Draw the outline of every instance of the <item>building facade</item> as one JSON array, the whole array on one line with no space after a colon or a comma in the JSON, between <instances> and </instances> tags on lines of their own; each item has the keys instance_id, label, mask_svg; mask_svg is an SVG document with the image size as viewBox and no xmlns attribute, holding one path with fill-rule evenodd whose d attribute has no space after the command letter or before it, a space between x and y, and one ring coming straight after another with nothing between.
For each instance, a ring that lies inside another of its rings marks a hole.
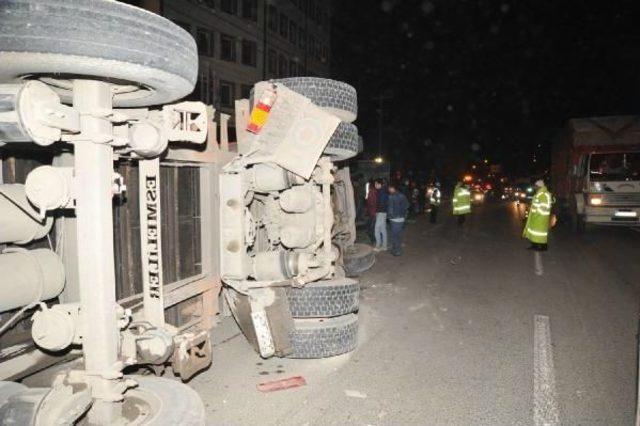
<instances>
[{"instance_id":1,"label":"building facade","mask_svg":"<svg viewBox=\"0 0 640 426\"><path fill-rule=\"evenodd\" d=\"M328 1L314 0L141 0L127 2L163 15L192 34L197 43L200 58L198 83L191 97L214 106L218 111L232 114L235 99L248 98L253 83L266 79L299 76L329 76L330 58L330 29L331 13Z\"/></svg>"}]
</instances>

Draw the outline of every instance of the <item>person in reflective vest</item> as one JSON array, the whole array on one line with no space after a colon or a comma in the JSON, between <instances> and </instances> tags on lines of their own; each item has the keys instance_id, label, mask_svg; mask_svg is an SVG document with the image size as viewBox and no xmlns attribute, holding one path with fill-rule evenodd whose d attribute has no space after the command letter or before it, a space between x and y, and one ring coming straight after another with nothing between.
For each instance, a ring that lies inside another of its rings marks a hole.
<instances>
[{"instance_id":1,"label":"person in reflective vest","mask_svg":"<svg viewBox=\"0 0 640 426\"><path fill-rule=\"evenodd\" d=\"M531 205L525 226L523 232L523 237L528 239L531 243L530 249L541 251L546 251L550 224L551 209L553 201L552 195L548 190L542 180L535 181L536 190Z\"/></svg>"},{"instance_id":2,"label":"person in reflective vest","mask_svg":"<svg viewBox=\"0 0 640 426\"><path fill-rule=\"evenodd\" d=\"M439 207L441 203L441 197L440 184L438 181L433 189L431 193L429 198L430 208L430 223L437 223L437 215Z\"/></svg>"},{"instance_id":3,"label":"person in reflective vest","mask_svg":"<svg viewBox=\"0 0 640 426\"><path fill-rule=\"evenodd\" d=\"M454 189L452 204L453 206L453 213L458 219L458 225L462 225L464 222L467 214L471 213L471 197L470 190L463 183L459 181L456 185Z\"/></svg>"}]
</instances>

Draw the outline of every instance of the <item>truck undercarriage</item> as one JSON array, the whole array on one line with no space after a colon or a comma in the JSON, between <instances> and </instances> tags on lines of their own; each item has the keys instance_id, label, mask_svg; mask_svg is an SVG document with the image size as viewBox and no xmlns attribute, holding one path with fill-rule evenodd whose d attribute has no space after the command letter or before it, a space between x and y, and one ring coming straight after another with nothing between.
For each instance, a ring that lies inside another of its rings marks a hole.
<instances>
[{"instance_id":1,"label":"truck undercarriage","mask_svg":"<svg viewBox=\"0 0 640 426\"><path fill-rule=\"evenodd\" d=\"M87 0L63 6L35 0L28 7L11 1L1 6L16 36L0 45L0 267L1 290L0 420L20 424L73 423L81 419L90 424L203 424L205 411L197 394L185 385L165 378L127 374L144 366L159 375L168 366L184 381L212 363L210 334L218 311L220 290L245 334L263 357L321 358L353 350L357 340L358 281L344 277L344 258L355 238L347 192L334 190L336 175L343 188L349 171L338 171L334 163L358 154L356 91L343 83L309 77L257 83L252 99L236 102L237 142L228 140L228 117L199 102L173 103L192 91L198 66L195 43L188 33L156 15L116 2ZM47 384L35 389L12 381L74 359L51 375ZM95 32L101 32L110 48L92 51ZM87 19L72 27L66 23L84 10ZM139 48L122 53L134 37ZM336 209L336 193L340 193L341 209ZM39 43L24 43L36 36L43 40ZM153 51L159 40L163 45L161 53ZM171 401L171 410L156 401Z\"/></svg>"}]
</instances>

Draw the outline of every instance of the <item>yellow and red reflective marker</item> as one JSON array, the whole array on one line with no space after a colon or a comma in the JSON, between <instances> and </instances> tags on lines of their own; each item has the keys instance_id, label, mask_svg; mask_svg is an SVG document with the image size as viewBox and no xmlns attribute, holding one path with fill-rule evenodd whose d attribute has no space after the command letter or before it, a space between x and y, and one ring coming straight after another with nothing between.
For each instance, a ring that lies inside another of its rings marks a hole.
<instances>
[{"instance_id":1,"label":"yellow and red reflective marker","mask_svg":"<svg viewBox=\"0 0 640 426\"><path fill-rule=\"evenodd\" d=\"M248 131L255 134L259 133L266 122L269 116L272 107L276 100L277 96L276 92L272 90L265 90L258 102L253 109L250 118L247 128Z\"/></svg>"}]
</instances>

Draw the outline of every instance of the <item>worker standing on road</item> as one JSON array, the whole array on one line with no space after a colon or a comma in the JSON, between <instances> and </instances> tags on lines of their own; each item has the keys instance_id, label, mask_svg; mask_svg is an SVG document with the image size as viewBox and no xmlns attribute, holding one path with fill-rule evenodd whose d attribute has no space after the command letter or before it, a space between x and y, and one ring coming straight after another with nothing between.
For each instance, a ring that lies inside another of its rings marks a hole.
<instances>
[{"instance_id":1,"label":"worker standing on road","mask_svg":"<svg viewBox=\"0 0 640 426\"><path fill-rule=\"evenodd\" d=\"M395 185L391 184L389 187L388 210L388 216L390 224L391 238L391 254L395 256L400 256L402 253L402 233L404 228L409 206L409 202L406 196L402 193L396 190Z\"/></svg>"},{"instance_id":2,"label":"worker standing on road","mask_svg":"<svg viewBox=\"0 0 640 426\"><path fill-rule=\"evenodd\" d=\"M470 191L460 180L456 185L454 189L452 204L453 206L453 214L458 217L458 225L462 225L464 223L467 214L471 213L471 202Z\"/></svg>"},{"instance_id":3,"label":"worker standing on road","mask_svg":"<svg viewBox=\"0 0 640 426\"><path fill-rule=\"evenodd\" d=\"M387 190L383 185L383 181L379 178L375 183L375 188L377 193L376 198L376 218L374 230L374 235L376 244L375 251L383 251L387 250L387 228L386 228L388 201L388 195Z\"/></svg>"},{"instance_id":4,"label":"worker standing on road","mask_svg":"<svg viewBox=\"0 0 640 426\"><path fill-rule=\"evenodd\" d=\"M440 183L436 182L435 186L432 191L429 199L430 205L430 223L437 223L437 215L439 207L441 203L441 198Z\"/></svg>"},{"instance_id":5,"label":"worker standing on road","mask_svg":"<svg viewBox=\"0 0 640 426\"><path fill-rule=\"evenodd\" d=\"M548 238L552 201L553 203L552 194L548 191L542 179L534 182L537 189L533 198L523 233L523 237L528 239L531 243L530 249L541 251L546 251Z\"/></svg>"}]
</instances>

